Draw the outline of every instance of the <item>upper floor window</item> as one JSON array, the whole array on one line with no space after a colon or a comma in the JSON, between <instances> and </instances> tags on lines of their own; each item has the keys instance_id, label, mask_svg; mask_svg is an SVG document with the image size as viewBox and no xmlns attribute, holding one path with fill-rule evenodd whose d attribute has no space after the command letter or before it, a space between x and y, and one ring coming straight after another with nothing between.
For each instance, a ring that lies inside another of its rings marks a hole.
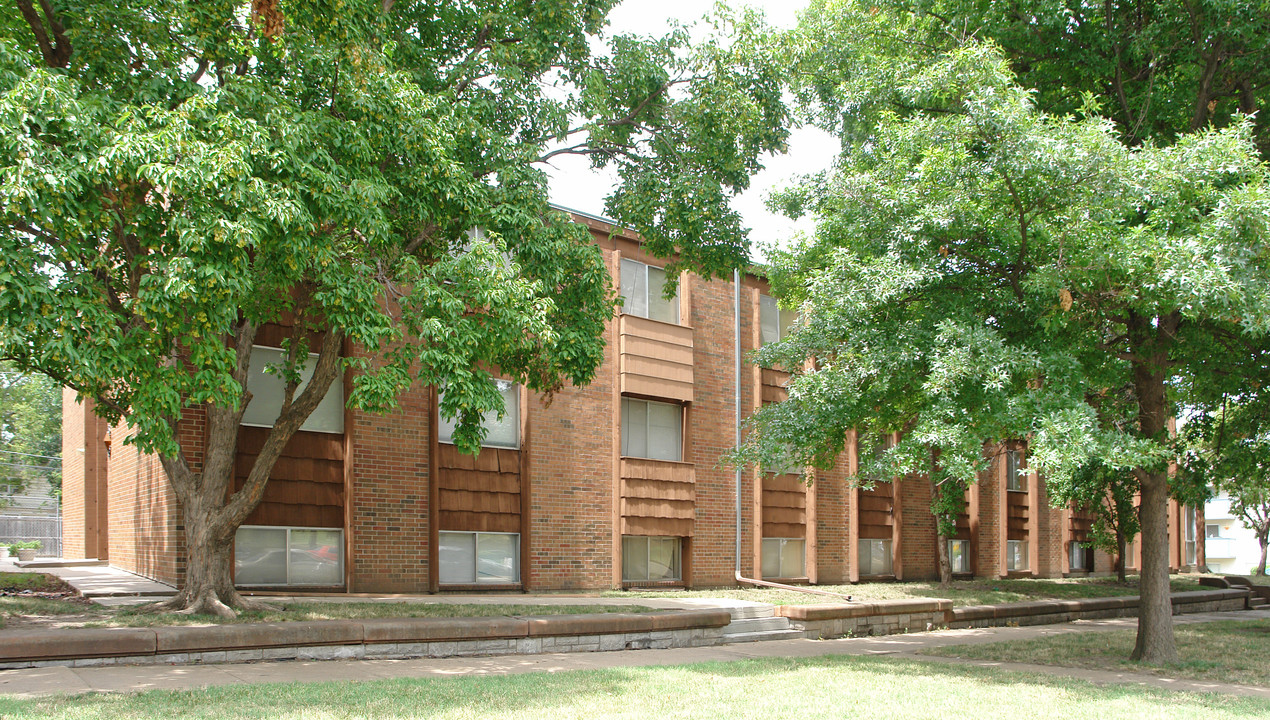
<instances>
[{"instance_id":1,"label":"upper floor window","mask_svg":"<svg viewBox=\"0 0 1270 720\"><path fill-rule=\"evenodd\" d=\"M246 388L253 396L241 419L241 425L261 427L272 427L278 418L281 411L286 385L284 377L276 372L265 372L271 366L280 367L285 359L283 351L277 348L254 345L251 353ZM343 381L337 377L317 407L301 426L300 431L342 433L344 429L344 412ZM296 390L295 397L306 387L316 367L318 355L311 353L300 370L300 383Z\"/></svg>"},{"instance_id":2,"label":"upper floor window","mask_svg":"<svg viewBox=\"0 0 1270 720\"><path fill-rule=\"evenodd\" d=\"M1007 490L1012 491L1026 492L1027 488L1025 480L1025 471L1022 465L1022 460L1021 453L1017 450L1007 450L1006 455L1006 474Z\"/></svg>"},{"instance_id":3,"label":"upper floor window","mask_svg":"<svg viewBox=\"0 0 1270 720\"><path fill-rule=\"evenodd\" d=\"M483 414L482 427L487 431L482 444L485 447L493 447L514 449L519 448L520 411L519 406L519 385L506 380L495 380L504 404L504 411L500 419L498 411L489 411ZM443 443L451 443L458 419L439 417L438 440ZM440 390L438 394L438 405L444 392Z\"/></svg>"},{"instance_id":4,"label":"upper floor window","mask_svg":"<svg viewBox=\"0 0 1270 720\"><path fill-rule=\"evenodd\" d=\"M682 461L682 434L683 408L679 405L641 400L623 397L621 407L621 456L673 461Z\"/></svg>"},{"instance_id":5,"label":"upper floor window","mask_svg":"<svg viewBox=\"0 0 1270 720\"><path fill-rule=\"evenodd\" d=\"M667 277L665 270L627 259L621 259L621 291L623 298L623 312L629 314L664 322L678 324L680 320L679 298L677 293L668 300L664 294Z\"/></svg>"},{"instance_id":6,"label":"upper floor window","mask_svg":"<svg viewBox=\"0 0 1270 720\"><path fill-rule=\"evenodd\" d=\"M775 298L765 295L760 295L760 324L762 345L784 339L788 334L798 314L794 311L781 308Z\"/></svg>"}]
</instances>

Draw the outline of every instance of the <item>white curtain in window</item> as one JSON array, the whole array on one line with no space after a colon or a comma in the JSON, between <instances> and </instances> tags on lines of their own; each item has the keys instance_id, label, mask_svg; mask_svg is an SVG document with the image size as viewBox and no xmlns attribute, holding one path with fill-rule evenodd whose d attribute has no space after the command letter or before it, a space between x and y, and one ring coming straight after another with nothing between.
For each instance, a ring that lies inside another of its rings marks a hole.
<instances>
[{"instance_id":1,"label":"white curtain in window","mask_svg":"<svg viewBox=\"0 0 1270 720\"><path fill-rule=\"evenodd\" d=\"M285 383L281 375L265 372L267 367L281 364L284 357L280 349L253 345L247 381L247 388L253 396L241 420L242 425L272 427L279 416L285 391ZM343 433L344 404L342 379L337 377L318 406L301 427L302 431L337 433ZM301 382L296 391L297 396L302 391L313 374L318 356L311 353L301 373Z\"/></svg>"},{"instance_id":2,"label":"white curtain in window","mask_svg":"<svg viewBox=\"0 0 1270 720\"><path fill-rule=\"evenodd\" d=\"M503 418L499 419L497 411L488 411L482 415L482 425L487 431L483 446L491 447L514 448L519 447L519 428L520 422L519 399L519 385L506 380L495 380L504 404ZM438 427L439 442L451 443L457 420L440 417ZM438 394L438 403L445 392L442 389Z\"/></svg>"},{"instance_id":3,"label":"white curtain in window","mask_svg":"<svg viewBox=\"0 0 1270 720\"><path fill-rule=\"evenodd\" d=\"M647 270L648 274L648 318L658 321L675 324L679 324L679 303L677 294L670 299L666 299L664 295L667 278L666 272L662 269L649 266Z\"/></svg>"},{"instance_id":4,"label":"white curtain in window","mask_svg":"<svg viewBox=\"0 0 1270 720\"><path fill-rule=\"evenodd\" d=\"M445 584L468 584L476 582L476 534L468 532L440 532L438 552L439 566L439 582Z\"/></svg>"},{"instance_id":5,"label":"white curtain in window","mask_svg":"<svg viewBox=\"0 0 1270 720\"><path fill-rule=\"evenodd\" d=\"M648 302L648 289L647 266L642 263L624 258L621 262L621 293L623 297L623 312L641 317L648 317L649 313Z\"/></svg>"}]
</instances>

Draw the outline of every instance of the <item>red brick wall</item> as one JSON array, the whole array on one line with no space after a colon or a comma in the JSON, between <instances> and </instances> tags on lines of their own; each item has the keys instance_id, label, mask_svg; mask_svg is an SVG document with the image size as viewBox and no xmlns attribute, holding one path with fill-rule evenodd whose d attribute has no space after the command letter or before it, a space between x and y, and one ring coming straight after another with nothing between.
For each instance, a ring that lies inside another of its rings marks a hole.
<instances>
[{"instance_id":1,"label":"red brick wall","mask_svg":"<svg viewBox=\"0 0 1270 720\"><path fill-rule=\"evenodd\" d=\"M908 476L901 482L900 499L902 511L901 550L904 580L924 580L938 578L939 571L936 544L936 522L931 510L931 484L924 476Z\"/></svg>"},{"instance_id":2,"label":"red brick wall","mask_svg":"<svg viewBox=\"0 0 1270 720\"><path fill-rule=\"evenodd\" d=\"M352 479L346 512L348 520L346 546L350 591L397 592L422 592L428 589L430 564L428 503L429 497L429 437L431 417L430 394L425 388L414 387L400 398L398 411L384 415L375 415L354 411L347 412L345 430L350 450L345 461Z\"/></svg>"},{"instance_id":3,"label":"red brick wall","mask_svg":"<svg viewBox=\"0 0 1270 720\"><path fill-rule=\"evenodd\" d=\"M85 518L84 514L85 500L85 409L77 400L77 392L64 387L62 413L62 460L63 482L62 507L63 521L63 558L85 559Z\"/></svg>"},{"instance_id":4,"label":"red brick wall","mask_svg":"<svg viewBox=\"0 0 1270 720\"><path fill-rule=\"evenodd\" d=\"M179 583L185 571L181 514L171 487L156 456L140 454L135 446L124 444L129 429L122 425L112 429L112 449L109 464L108 498L109 522L109 552L110 564L140 575L171 583ZM199 412L187 413L188 429L183 428L181 435L187 446L187 456L195 462L201 462L203 413Z\"/></svg>"}]
</instances>

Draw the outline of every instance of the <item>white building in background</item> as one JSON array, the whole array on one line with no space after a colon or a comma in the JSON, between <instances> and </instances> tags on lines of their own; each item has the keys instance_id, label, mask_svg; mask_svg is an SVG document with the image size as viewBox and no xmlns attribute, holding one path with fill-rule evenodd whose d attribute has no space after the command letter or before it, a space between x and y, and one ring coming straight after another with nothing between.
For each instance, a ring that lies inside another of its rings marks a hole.
<instances>
[{"instance_id":1,"label":"white building in background","mask_svg":"<svg viewBox=\"0 0 1270 720\"><path fill-rule=\"evenodd\" d=\"M1260 546L1253 531L1231 512L1229 499L1224 493L1207 502L1205 506L1205 556L1210 572L1237 575L1248 575L1257 565L1260 558Z\"/></svg>"}]
</instances>

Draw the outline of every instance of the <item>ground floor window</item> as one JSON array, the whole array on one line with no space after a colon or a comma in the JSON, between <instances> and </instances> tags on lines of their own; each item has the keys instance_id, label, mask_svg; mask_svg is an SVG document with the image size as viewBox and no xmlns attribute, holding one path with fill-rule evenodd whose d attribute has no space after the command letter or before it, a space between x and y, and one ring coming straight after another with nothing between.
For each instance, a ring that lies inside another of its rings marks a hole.
<instances>
[{"instance_id":1,"label":"ground floor window","mask_svg":"<svg viewBox=\"0 0 1270 720\"><path fill-rule=\"evenodd\" d=\"M1019 540L1009 540L1007 543L1007 571L1024 571L1029 569L1028 546L1028 542Z\"/></svg>"},{"instance_id":2,"label":"ground floor window","mask_svg":"<svg viewBox=\"0 0 1270 720\"><path fill-rule=\"evenodd\" d=\"M520 582L520 533L469 532L439 531L438 556L440 584L507 584Z\"/></svg>"},{"instance_id":3,"label":"ground floor window","mask_svg":"<svg viewBox=\"0 0 1270 720\"><path fill-rule=\"evenodd\" d=\"M949 539L947 542L948 549L950 572L954 574L966 574L971 573L970 554L970 541L962 539Z\"/></svg>"},{"instance_id":4,"label":"ground floor window","mask_svg":"<svg viewBox=\"0 0 1270 720\"><path fill-rule=\"evenodd\" d=\"M1070 569L1073 571L1086 571L1090 569L1089 565L1087 561L1088 555L1088 545L1074 541L1070 543Z\"/></svg>"},{"instance_id":5,"label":"ground floor window","mask_svg":"<svg viewBox=\"0 0 1270 720\"><path fill-rule=\"evenodd\" d=\"M805 540L801 538L763 538L761 550L762 558L762 576L770 578L800 578L806 576L805 567Z\"/></svg>"},{"instance_id":6,"label":"ground floor window","mask_svg":"<svg viewBox=\"0 0 1270 720\"><path fill-rule=\"evenodd\" d=\"M892 541L888 539L862 539L858 543L858 555L859 571L861 575L893 575L892 558Z\"/></svg>"},{"instance_id":7,"label":"ground floor window","mask_svg":"<svg viewBox=\"0 0 1270 720\"><path fill-rule=\"evenodd\" d=\"M643 582L674 581L682 579L681 558L681 537L630 536L622 536L622 574L624 582Z\"/></svg>"},{"instance_id":8,"label":"ground floor window","mask_svg":"<svg viewBox=\"0 0 1270 720\"><path fill-rule=\"evenodd\" d=\"M282 585L317 586L338 586L343 584L343 529L252 526L242 526L237 531L235 539L235 584L243 586Z\"/></svg>"}]
</instances>

